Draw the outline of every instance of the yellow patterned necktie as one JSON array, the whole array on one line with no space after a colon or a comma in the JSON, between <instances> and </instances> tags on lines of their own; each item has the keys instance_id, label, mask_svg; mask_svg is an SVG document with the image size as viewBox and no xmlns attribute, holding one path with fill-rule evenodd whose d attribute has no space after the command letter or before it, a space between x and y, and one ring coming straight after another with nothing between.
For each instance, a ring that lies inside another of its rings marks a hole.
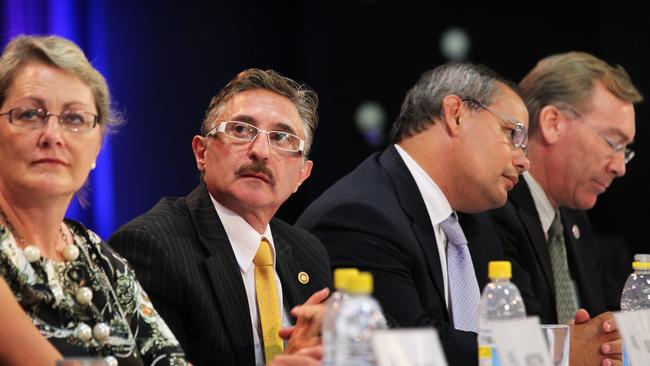
<instances>
[{"instance_id":1,"label":"yellow patterned necktie","mask_svg":"<svg viewBox=\"0 0 650 366\"><path fill-rule=\"evenodd\" d=\"M261 324L265 358L266 363L270 362L273 358L283 352L283 342L278 333L280 329L281 318L280 313L280 305L278 297L270 245L264 237L260 243L259 247L253 261L255 265L255 282L258 312Z\"/></svg>"}]
</instances>

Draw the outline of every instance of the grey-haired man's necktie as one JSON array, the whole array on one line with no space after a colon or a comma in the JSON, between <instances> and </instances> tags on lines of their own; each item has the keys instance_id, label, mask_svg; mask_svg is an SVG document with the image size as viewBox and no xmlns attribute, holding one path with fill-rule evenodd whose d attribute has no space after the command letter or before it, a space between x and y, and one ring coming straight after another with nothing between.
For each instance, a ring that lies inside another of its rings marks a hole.
<instances>
[{"instance_id":1,"label":"grey-haired man's necktie","mask_svg":"<svg viewBox=\"0 0 650 366\"><path fill-rule=\"evenodd\" d=\"M450 299L454 326L456 329L468 331L478 332L478 310L480 299L480 293L469 250L467 241L455 215L453 214L440 224L441 227L448 239L447 254L448 275Z\"/></svg>"},{"instance_id":2,"label":"grey-haired man's necktie","mask_svg":"<svg viewBox=\"0 0 650 366\"><path fill-rule=\"evenodd\" d=\"M555 285L556 301L556 307L559 323L564 323L574 318L577 310L577 304L576 295L574 291L568 266L566 248L560 214L560 211L556 209L554 218L548 233L548 237L549 251Z\"/></svg>"}]
</instances>

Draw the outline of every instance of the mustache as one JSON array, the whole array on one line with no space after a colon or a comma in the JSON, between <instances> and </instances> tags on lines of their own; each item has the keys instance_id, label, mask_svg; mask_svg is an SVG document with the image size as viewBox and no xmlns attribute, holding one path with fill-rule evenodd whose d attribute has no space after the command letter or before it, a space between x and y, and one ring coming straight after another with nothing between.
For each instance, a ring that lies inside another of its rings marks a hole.
<instances>
[{"instance_id":1,"label":"mustache","mask_svg":"<svg viewBox=\"0 0 650 366\"><path fill-rule=\"evenodd\" d=\"M254 174L259 174L264 175L271 184L275 184L275 180L273 172L267 167L267 164L261 161L253 161L252 163L240 166L235 173L236 176L240 176Z\"/></svg>"}]
</instances>

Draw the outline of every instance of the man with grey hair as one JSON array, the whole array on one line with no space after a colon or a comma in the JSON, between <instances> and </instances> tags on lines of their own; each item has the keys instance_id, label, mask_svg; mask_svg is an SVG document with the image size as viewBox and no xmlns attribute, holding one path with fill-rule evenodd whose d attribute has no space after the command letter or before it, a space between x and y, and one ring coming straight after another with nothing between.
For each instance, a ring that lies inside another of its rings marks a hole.
<instances>
[{"instance_id":1,"label":"man with grey hair","mask_svg":"<svg viewBox=\"0 0 650 366\"><path fill-rule=\"evenodd\" d=\"M389 322L398 327L436 326L450 365L477 365L477 345L479 289L487 282L487 264L489 260L502 258L496 231L484 211L501 206L506 202L507 192L515 186L519 175L529 167L525 154L528 114L526 107L512 85L489 69L471 64L451 63L426 72L408 93L391 133L393 143L385 151L372 155L353 171L331 187L309 206L296 223L316 234L324 243L331 257L333 267L355 267L372 272L375 279L374 295L379 301Z\"/></svg>"},{"instance_id":2,"label":"man with grey hair","mask_svg":"<svg viewBox=\"0 0 650 366\"><path fill-rule=\"evenodd\" d=\"M318 303L327 296L327 291L318 291L332 285L328 255L317 238L301 229L274 218L276 211L310 174L313 163L307 157L317 120L317 96L313 91L271 70L248 69L240 73L211 101L200 134L193 138L192 146L202 181L194 191L182 198L163 198L154 208L119 229L108 242L135 266L138 278L194 365L262 365L283 352L284 345L279 333L281 327L288 327L298 317L299 327L294 330L288 347L293 351L295 336L306 336L302 341L316 340L318 329L295 312L287 312L303 302Z\"/></svg>"}]
</instances>

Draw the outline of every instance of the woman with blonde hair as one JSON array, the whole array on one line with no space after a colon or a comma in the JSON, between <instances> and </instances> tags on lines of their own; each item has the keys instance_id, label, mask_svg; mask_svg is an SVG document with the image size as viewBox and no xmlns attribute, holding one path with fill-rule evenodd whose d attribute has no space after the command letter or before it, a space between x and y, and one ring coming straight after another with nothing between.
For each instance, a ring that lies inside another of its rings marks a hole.
<instances>
[{"instance_id":1,"label":"woman with blonde hair","mask_svg":"<svg viewBox=\"0 0 650 366\"><path fill-rule=\"evenodd\" d=\"M101 357L110 365L163 365L186 365L185 357L176 339L154 309L126 262L112 250L94 233L75 221L64 219L65 212L74 196L83 187L99 153L102 141L110 130L120 123L111 109L110 96L105 80L74 43L59 37L18 36L9 43L0 57L0 188L0 274L31 322L58 352L65 357ZM7 321L4 306L2 322ZM46 357L53 357L45 348Z\"/></svg>"}]
</instances>

